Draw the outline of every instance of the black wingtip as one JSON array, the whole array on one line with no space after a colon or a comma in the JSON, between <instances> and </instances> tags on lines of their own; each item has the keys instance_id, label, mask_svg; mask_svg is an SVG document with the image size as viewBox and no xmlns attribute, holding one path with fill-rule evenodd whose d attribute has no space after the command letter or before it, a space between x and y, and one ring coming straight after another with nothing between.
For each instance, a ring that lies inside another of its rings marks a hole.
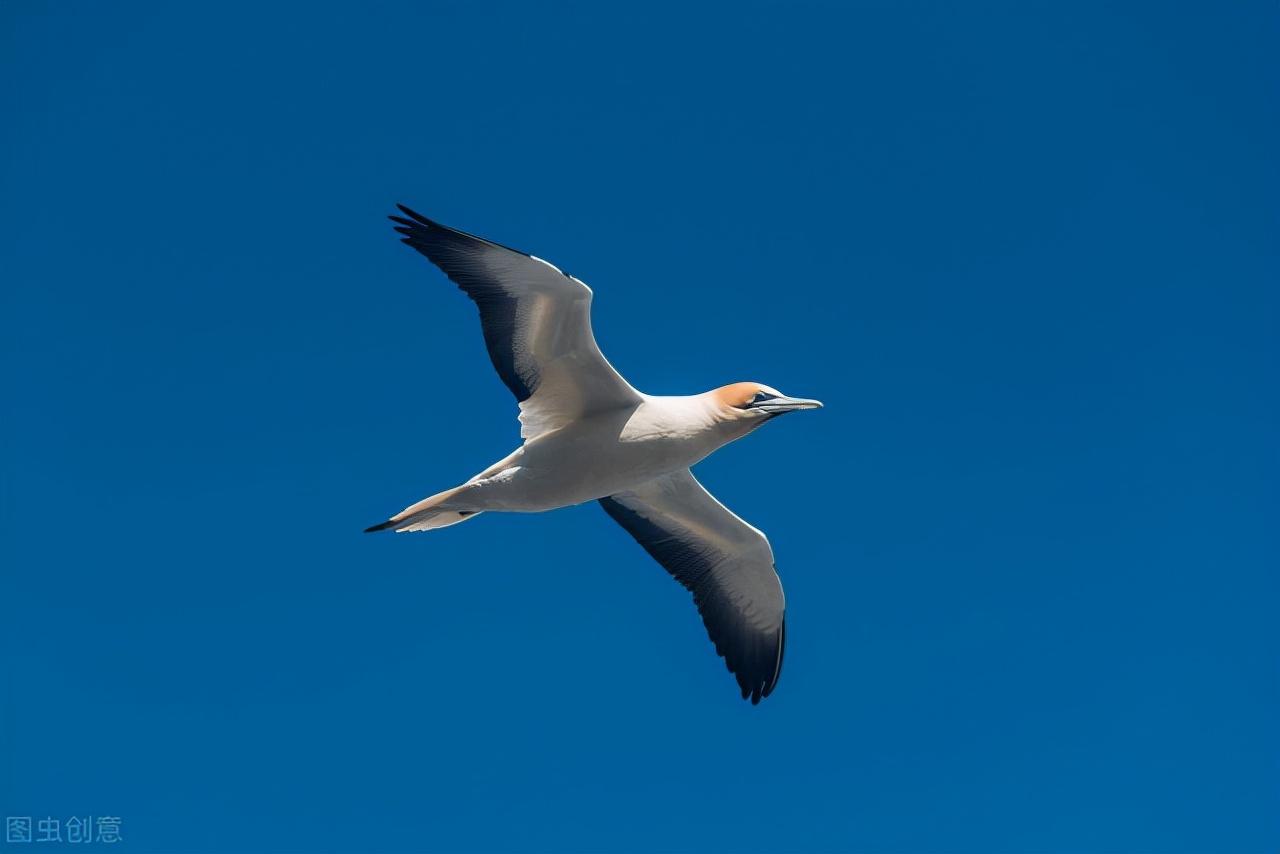
<instances>
[{"instance_id":1,"label":"black wingtip","mask_svg":"<svg viewBox=\"0 0 1280 854\"><path fill-rule=\"evenodd\" d=\"M381 531L393 527L396 523L393 519L385 522L365 529L363 533L369 533Z\"/></svg>"},{"instance_id":2,"label":"black wingtip","mask_svg":"<svg viewBox=\"0 0 1280 854\"><path fill-rule=\"evenodd\" d=\"M404 205L396 203L397 208L407 216L414 220L419 224L430 227L438 224L421 215Z\"/></svg>"}]
</instances>

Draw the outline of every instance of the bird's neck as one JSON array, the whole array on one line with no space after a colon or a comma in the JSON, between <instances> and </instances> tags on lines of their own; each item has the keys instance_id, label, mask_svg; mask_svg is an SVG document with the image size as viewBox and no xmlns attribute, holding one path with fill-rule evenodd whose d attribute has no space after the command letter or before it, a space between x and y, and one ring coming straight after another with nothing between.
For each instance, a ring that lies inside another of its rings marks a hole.
<instances>
[{"instance_id":1,"label":"bird's neck","mask_svg":"<svg viewBox=\"0 0 1280 854\"><path fill-rule=\"evenodd\" d=\"M708 453L745 435L759 425L752 420L724 419L721 405L709 394L686 396L649 396L637 414L641 416L636 422L636 426L650 435L696 444Z\"/></svg>"}]
</instances>

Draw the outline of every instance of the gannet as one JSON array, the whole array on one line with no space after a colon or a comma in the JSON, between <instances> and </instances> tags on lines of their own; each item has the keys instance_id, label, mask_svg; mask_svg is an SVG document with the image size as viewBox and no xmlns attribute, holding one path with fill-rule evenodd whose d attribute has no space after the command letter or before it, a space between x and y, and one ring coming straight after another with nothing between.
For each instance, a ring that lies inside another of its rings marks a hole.
<instances>
[{"instance_id":1,"label":"gannet","mask_svg":"<svg viewBox=\"0 0 1280 854\"><path fill-rule=\"evenodd\" d=\"M823 406L819 401L790 397L757 382L737 382L694 396L651 396L635 390L607 361L595 343L590 320L592 289L544 260L439 224L398 204L405 217L391 216L403 241L434 263L477 304L484 338L495 370L519 402L522 446L462 484L415 503L367 532L391 529L400 532L434 530L459 523L485 512L541 512L594 500L692 595L713 644L736 678L743 697L755 704L772 692L779 678L785 645L785 599L766 535L724 507L696 481L689 468L722 446L749 433L780 414Z\"/></svg>"}]
</instances>

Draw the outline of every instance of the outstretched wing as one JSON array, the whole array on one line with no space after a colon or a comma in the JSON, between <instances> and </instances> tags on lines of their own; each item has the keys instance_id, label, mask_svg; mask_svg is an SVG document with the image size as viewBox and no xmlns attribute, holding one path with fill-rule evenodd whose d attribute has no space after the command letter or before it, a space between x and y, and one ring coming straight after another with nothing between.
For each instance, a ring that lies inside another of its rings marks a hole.
<instances>
[{"instance_id":1,"label":"outstretched wing","mask_svg":"<svg viewBox=\"0 0 1280 854\"><path fill-rule=\"evenodd\" d=\"M772 693L780 675L785 643L785 602L781 583L775 571L773 554L765 535L739 518L710 495L686 469L660 477L636 489L599 499L606 512L625 529L692 594L712 642L737 680L744 699L750 697L753 704Z\"/></svg>"},{"instance_id":2,"label":"outstretched wing","mask_svg":"<svg viewBox=\"0 0 1280 854\"><path fill-rule=\"evenodd\" d=\"M392 216L405 243L422 253L464 291L478 306L484 338L494 367L521 406L522 437L528 439L590 413L636 405L642 398L606 360L597 347L590 324L591 290L583 283L542 260L436 223L400 205L405 217Z\"/></svg>"}]
</instances>

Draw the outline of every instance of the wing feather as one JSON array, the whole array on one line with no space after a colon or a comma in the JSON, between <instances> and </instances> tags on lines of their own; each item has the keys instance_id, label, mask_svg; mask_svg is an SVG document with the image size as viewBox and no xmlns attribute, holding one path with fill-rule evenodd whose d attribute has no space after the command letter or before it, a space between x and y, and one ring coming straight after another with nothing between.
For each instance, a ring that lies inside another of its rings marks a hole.
<instances>
[{"instance_id":1,"label":"wing feather","mask_svg":"<svg viewBox=\"0 0 1280 854\"><path fill-rule=\"evenodd\" d=\"M437 266L477 304L486 345L494 368L521 405L522 436L528 439L590 413L634 405L642 398L606 360L595 342L590 317L592 292L586 285L541 259L435 222L401 205L405 217L391 216L405 242Z\"/></svg>"},{"instance_id":2,"label":"wing feather","mask_svg":"<svg viewBox=\"0 0 1280 854\"><path fill-rule=\"evenodd\" d=\"M765 535L739 518L710 495L687 469L658 478L637 489L600 499L603 509L642 545L646 551L692 594L713 644L736 678L744 699L750 698L753 704L772 692L780 676L785 644L785 597L774 567L774 556Z\"/></svg>"}]
</instances>

